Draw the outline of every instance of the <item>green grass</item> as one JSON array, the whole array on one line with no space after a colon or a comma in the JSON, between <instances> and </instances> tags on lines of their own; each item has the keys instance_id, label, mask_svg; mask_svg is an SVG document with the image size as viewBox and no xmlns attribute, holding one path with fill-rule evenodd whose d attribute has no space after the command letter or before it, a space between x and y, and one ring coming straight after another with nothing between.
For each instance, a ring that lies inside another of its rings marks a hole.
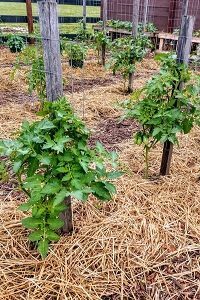
<instances>
[{"instance_id":1,"label":"green grass","mask_svg":"<svg viewBox=\"0 0 200 300\"><path fill-rule=\"evenodd\" d=\"M23 3L10 3L0 2L0 14L3 15L11 15L22 16L26 15L26 5ZM82 6L70 5L58 5L58 15L62 17L67 16L77 17L81 17L82 15ZM100 15L100 7L96 7L88 6L87 9L87 16L90 17L99 17ZM33 15L36 16L38 15L37 8L37 4L33 2L32 6L33 10Z\"/></svg>"},{"instance_id":2,"label":"green grass","mask_svg":"<svg viewBox=\"0 0 200 300\"><path fill-rule=\"evenodd\" d=\"M68 23L64 24L59 24L59 27L60 33L71 34L76 34L79 26L78 23ZM11 29L14 28L23 28L27 29L27 24L25 23L0 23L0 28L2 27L6 27ZM90 32L92 32L92 24L87 24L87 30ZM39 29L39 27L36 23L35 28L37 28L37 32Z\"/></svg>"},{"instance_id":3,"label":"green grass","mask_svg":"<svg viewBox=\"0 0 200 300\"><path fill-rule=\"evenodd\" d=\"M23 3L10 3L0 2L0 13L1 13L0 17L4 15L11 15L22 16L26 15L26 5ZM78 17L82 18L82 6L74 5L58 5L58 15L61 17L67 16ZM62 33L76 33L78 28L78 24L76 23L73 23L69 24L61 24L59 25L61 34ZM87 9L87 16L90 17L99 17L100 15L100 7L96 7L88 6ZM27 24L25 23L4 23L0 21L0 27L4 27L5 26L9 28L19 27L22 28L27 28ZM33 16L37 16L38 15L37 8L37 4L33 2L32 6L33 10ZM90 31L92 29L92 25L88 23L87 27Z\"/></svg>"}]
</instances>

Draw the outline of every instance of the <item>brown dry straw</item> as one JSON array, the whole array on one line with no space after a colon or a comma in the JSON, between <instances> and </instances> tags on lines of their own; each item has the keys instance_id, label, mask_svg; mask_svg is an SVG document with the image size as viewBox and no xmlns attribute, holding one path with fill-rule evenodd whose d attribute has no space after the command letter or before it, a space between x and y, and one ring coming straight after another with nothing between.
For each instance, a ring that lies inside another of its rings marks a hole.
<instances>
[{"instance_id":1,"label":"brown dry straw","mask_svg":"<svg viewBox=\"0 0 200 300\"><path fill-rule=\"evenodd\" d=\"M147 180L143 180L143 164L142 149L138 146L134 145L132 140L123 140L115 145L118 150L123 168L128 172L116 182L118 193L110 203L102 203L91 197L90 201L86 203L74 202L73 208L75 230L72 236L63 236L60 241L52 246L49 256L42 262L31 243L27 241L28 232L22 226L20 221L24 214L17 210L18 205L25 200L23 194L16 190L16 183L14 178L9 184L3 183L0 195L0 298L6 300L22 299L27 300L79 299L104 300L153 299L157 300L168 299L200 299L200 215L199 200L200 186L199 182L200 170L200 128L194 128L190 135L180 137L180 148L175 147L170 177ZM118 117L120 113L113 105L118 100L126 98L120 90L122 84L118 82L110 86L96 87L86 90L86 121L90 128L94 131L103 120ZM5 104L1 107L2 111L1 118L4 125L0 136L9 137L21 124L23 117L33 120L35 115L20 103L15 103L14 99L10 99L12 103ZM150 170L151 175L158 174L162 147L157 147L152 151L150 159L151 163ZM151 63L145 61L140 67L140 74L135 81L135 86L141 86L146 79L141 78L146 70L152 74L151 69ZM73 98L73 104L76 110L81 113L81 93L76 93Z\"/></svg>"}]
</instances>

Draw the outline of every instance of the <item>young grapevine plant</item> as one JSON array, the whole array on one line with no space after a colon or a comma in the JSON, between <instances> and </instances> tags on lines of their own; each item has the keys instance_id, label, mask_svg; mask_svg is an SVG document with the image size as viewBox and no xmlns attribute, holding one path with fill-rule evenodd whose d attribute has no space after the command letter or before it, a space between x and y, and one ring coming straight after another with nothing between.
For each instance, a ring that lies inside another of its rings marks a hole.
<instances>
[{"instance_id":1,"label":"young grapevine plant","mask_svg":"<svg viewBox=\"0 0 200 300\"><path fill-rule=\"evenodd\" d=\"M134 119L138 121L141 126L141 130L135 135L135 143L144 146L146 169L145 177L148 178L148 155L150 150L159 142L163 143L169 141L174 144L178 144L178 133L182 133L186 134L190 132L195 122L199 123L200 109L199 111L200 89L200 77L193 78L191 73L185 65L177 63L175 58L171 57L168 57L164 59L162 67L159 73L150 80L143 89L135 92L132 96L131 100L126 101L123 105L126 110L125 113L125 118Z\"/></svg>"},{"instance_id":2,"label":"young grapevine plant","mask_svg":"<svg viewBox=\"0 0 200 300\"><path fill-rule=\"evenodd\" d=\"M0 149L2 155L9 157L13 165L13 169L17 176L21 189L26 193L28 200L20 206L20 210L26 212L31 212L32 215L22 220L22 224L27 228L32 230L29 236L29 240L37 243L37 248L42 257L46 256L48 252L50 242L59 240L58 230L64 225L63 221L59 215L68 208L64 204L64 200L70 196L82 201L86 201L91 193L102 201L110 200L112 196L116 191L115 186L109 181L121 175L121 172L115 171L117 154L113 152L107 152L100 143L97 143L96 148L90 149L87 144L88 143L89 133L82 121L74 115L73 111L64 97L56 102L45 102L43 110L40 114L44 117L39 121L32 123L24 122L18 137L15 141L7 140L1 141ZM109 169L109 172L105 166L106 161Z\"/></svg>"},{"instance_id":3,"label":"young grapevine plant","mask_svg":"<svg viewBox=\"0 0 200 300\"><path fill-rule=\"evenodd\" d=\"M125 83L129 76L129 75L135 72L136 64L138 62L142 60L146 54L147 52L147 48L152 46L148 38L144 35L140 35L136 37L124 38L120 38L113 42L113 49L111 58L109 66L112 70L114 74L119 71L122 75L125 81Z\"/></svg>"},{"instance_id":4,"label":"young grapevine plant","mask_svg":"<svg viewBox=\"0 0 200 300\"><path fill-rule=\"evenodd\" d=\"M43 58L41 50L36 48L37 47L30 46L25 48L24 49L18 56L14 67L13 76L15 76L17 70L21 69L21 66L24 64L28 66L27 70L26 71L26 81L28 85L28 90L31 95L35 91L42 105L46 98L46 86L45 71Z\"/></svg>"}]
</instances>

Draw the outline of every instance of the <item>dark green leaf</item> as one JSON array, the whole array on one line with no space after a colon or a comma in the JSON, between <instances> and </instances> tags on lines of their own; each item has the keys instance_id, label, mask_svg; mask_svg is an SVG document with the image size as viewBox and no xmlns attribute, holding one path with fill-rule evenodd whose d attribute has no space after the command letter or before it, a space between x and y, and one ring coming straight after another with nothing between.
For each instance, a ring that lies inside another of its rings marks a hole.
<instances>
[{"instance_id":1,"label":"dark green leaf","mask_svg":"<svg viewBox=\"0 0 200 300\"><path fill-rule=\"evenodd\" d=\"M56 230L61 228L64 224L64 223L61 219L57 218L49 218L47 221L47 222L52 230Z\"/></svg>"},{"instance_id":2,"label":"dark green leaf","mask_svg":"<svg viewBox=\"0 0 200 300\"><path fill-rule=\"evenodd\" d=\"M37 241L41 240L43 236L43 234L42 230L39 230L32 232L28 237L30 241L34 242Z\"/></svg>"}]
</instances>

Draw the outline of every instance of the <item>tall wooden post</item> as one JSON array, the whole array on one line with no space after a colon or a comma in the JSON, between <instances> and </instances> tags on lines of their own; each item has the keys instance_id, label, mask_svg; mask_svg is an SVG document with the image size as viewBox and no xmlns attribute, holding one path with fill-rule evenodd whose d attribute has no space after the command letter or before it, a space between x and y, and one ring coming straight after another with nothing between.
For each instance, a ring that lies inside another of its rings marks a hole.
<instances>
[{"instance_id":1,"label":"tall wooden post","mask_svg":"<svg viewBox=\"0 0 200 300\"><path fill-rule=\"evenodd\" d=\"M34 30L33 23L32 5L31 0L26 0L26 6L27 18L28 28L28 32L29 34L33 34ZM34 40L32 37L30 40L30 44L34 44Z\"/></svg>"},{"instance_id":2,"label":"tall wooden post","mask_svg":"<svg viewBox=\"0 0 200 300\"><path fill-rule=\"evenodd\" d=\"M139 18L139 14L140 0L133 0L133 8L132 25L132 36L135 37L138 35L138 28ZM134 73L129 73L128 91L129 93L133 92L133 81Z\"/></svg>"},{"instance_id":3,"label":"tall wooden post","mask_svg":"<svg viewBox=\"0 0 200 300\"><path fill-rule=\"evenodd\" d=\"M144 32L147 24L147 20L148 8L149 0L144 0L144 6L143 15L144 13L143 20L143 24Z\"/></svg>"},{"instance_id":4,"label":"tall wooden post","mask_svg":"<svg viewBox=\"0 0 200 300\"><path fill-rule=\"evenodd\" d=\"M63 96L62 71L61 65L60 46L59 34L58 23L57 4L56 0L45 0L43 1L38 1L38 2L40 29L42 39L43 49L43 54L45 70L46 79L47 101L56 101L59 97ZM67 207L66 211L61 214L61 218L63 219L64 223L62 230L65 233L69 233L73 231L72 214L71 202L71 198L67 197L64 202Z\"/></svg>"},{"instance_id":5,"label":"tall wooden post","mask_svg":"<svg viewBox=\"0 0 200 300\"><path fill-rule=\"evenodd\" d=\"M195 17L189 16L183 16L182 21L181 30L179 36L177 48L177 62L180 63L188 64L191 49L192 37L193 29L194 27ZM173 150L173 145L171 142L167 141L164 144L162 159L160 170L160 175L164 176L165 175L169 175L170 168ZM179 87L180 91L183 87L183 84L181 83Z\"/></svg>"},{"instance_id":6,"label":"tall wooden post","mask_svg":"<svg viewBox=\"0 0 200 300\"><path fill-rule=\"evenodd\" d=\"M87 9L86 0L83 0L83 27L85 31L86 29L86 23L87 13Z\"/></svg>"},{"instance_id":7,"label":"tall wooden post","mask_svg":"<svg viewBox=\"0 0 200 300\"><path fill-rule=\"evenodd\" d=\"M133 0L133 8L132 23L132 36L137 36L138 32L139 15L140 0Z\"/></svg>"},{"instance_id":8,"label":"tall wooden post","mask_svg":"<svg viewBox=\"0 0 200 300\"><path fill-rule=\"evenodd\" d=\"M105 35L106 33L107 21L108 11L107 0L103 0L103 31ZM105 66L106 60L106 46L104 43L102 46L102 65Z\"/></svg>"},{"instance_id":9,"label":"tall wooden post","mask_svg":"<svg viewBox=\"0 0 200 300\"><path fill-rule=\"evenodd\" d=\"M56 0L46 0L42 1L38 1L39 15L40 29L42 38L44 57L45 72L46 78L47 100L50 101L56 101L59 97L63 95L62 74L61 61L60 52L60 48L59 33L58 24L57 5Z\"/></svg>"},{"instance_id":10,"label":"tall wooden post","mask_svg":"<svg viewBox=\"0 0 200 300\"><path fill-rule=\"evenodd\" d=\"M189 15L188 14L189 2L189 0L183 0L182 9L182 17L185 16Z\"/></svg>"}]
</instances>

